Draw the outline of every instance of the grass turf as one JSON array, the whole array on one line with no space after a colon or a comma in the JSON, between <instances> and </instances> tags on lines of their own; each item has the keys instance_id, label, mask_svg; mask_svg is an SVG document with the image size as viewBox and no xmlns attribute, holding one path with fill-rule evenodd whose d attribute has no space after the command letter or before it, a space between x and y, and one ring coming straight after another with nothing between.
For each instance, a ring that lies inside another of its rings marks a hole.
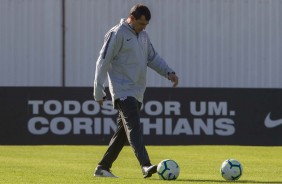
<instances>
[{"instance_id":1,"label":"grass turf","mask_svg":"<svg viewBox=\"0 0 282 184\"><path fill-rule=\"evenodd\" d=\"M147 146L152 163L156 164L162 160L167 158L175 160L180 165L180 174L177 180L173 181L164 181L159 179L157 173L150 178L143 179L140 167L132 150L129 146L125 146L112 168L113 173L121 178L116 179L110 178L97 178L93 177L93 171L106 149L106 146L0 146L0 183L7 184L20 184L24 183L33 184L46 184L63 183L67 184L78 183L132 183L136 184L143 183L164 183L171 182L179 184L182 183L231 183L224 180L219 173L219 169L222 162L229 158L234 158L240 161L243 166L243 175L239 180L233 183L282 183L282 147L265 147L243 146Z\"/></svg>"}]
</instances>

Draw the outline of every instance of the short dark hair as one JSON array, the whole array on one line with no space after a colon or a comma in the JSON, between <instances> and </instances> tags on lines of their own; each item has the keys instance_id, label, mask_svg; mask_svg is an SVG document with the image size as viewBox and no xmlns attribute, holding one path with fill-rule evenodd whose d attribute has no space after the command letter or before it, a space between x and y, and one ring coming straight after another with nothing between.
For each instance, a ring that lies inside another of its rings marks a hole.
<instances>
[{"instance_id":1,"label":"short dark hair","mask_svg":"<svg viewBox=\"0 0 282 184\"><path fill-rule=\"evenodd\" d=\"M151 14L150 11L148 7L142 4L137 4L133 6L130 11L130 15L132 15L135 19L139 20L137 19L141 19L140 18L143 14L148 22L151 18Z\"/></svg>"}]
</instances>

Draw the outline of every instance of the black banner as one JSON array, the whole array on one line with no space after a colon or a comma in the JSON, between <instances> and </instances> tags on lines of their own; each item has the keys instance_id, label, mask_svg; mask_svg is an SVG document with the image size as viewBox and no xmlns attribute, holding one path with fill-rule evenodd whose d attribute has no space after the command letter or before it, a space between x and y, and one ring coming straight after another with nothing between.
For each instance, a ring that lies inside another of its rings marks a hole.
<instances>
[{"instance_id":1,"label":"black banner","mask_svg":"<svg viewBox=\"0 0 282 184\"><path fill-rule=\"evenodd\" d=\"M141 121L146 145L282 145L282 89L251 89L219 88L147 88L141 114ZM89 87L70 88L49 87L0 87L0 145L54 145L58 144L77 145L102 145L108 143L116 127L116 121L117 111L112 108L111 101L107 101L102 108L92 98L93 89Z\"/></svg>"}]
</instances>

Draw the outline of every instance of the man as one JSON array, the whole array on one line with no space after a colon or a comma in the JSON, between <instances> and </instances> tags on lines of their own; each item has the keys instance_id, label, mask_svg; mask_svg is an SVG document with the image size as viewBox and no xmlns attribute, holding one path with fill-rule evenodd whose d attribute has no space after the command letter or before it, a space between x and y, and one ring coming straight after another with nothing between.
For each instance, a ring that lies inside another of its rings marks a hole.
<instances>
[{"instance_id":1,"label":"man","mask_svg":"<svg viewBox=\"0 0 282 184\"><path fill-rule=\"evenodd\" d=\"M141 4L133 6L127 19L122 19L119 24L109 30L105 37L103 46L96 64L96 70L94 82L94 98L102 106L106 96L104 89L104 84L108 76L109 88L111 95L114 108L118 110L119 114L117 120L117 128L109 144L109 146L101 161L99 162L94 174L97 177L117 177L110 172L113 163L116 159L126 142L128 141L134 152L140 164L144 178L150 177L157 171L157 166L151 164L148 154L143 141L143 136L140 121L140 110L146 86L146 75L147 67L151 68L160 74L173 82L173 86L176 87L178 83L178 78L175 73L155 51L146 32L144 30L148 24L151 17L148 7Z\"/></svg>"}]
</instances>

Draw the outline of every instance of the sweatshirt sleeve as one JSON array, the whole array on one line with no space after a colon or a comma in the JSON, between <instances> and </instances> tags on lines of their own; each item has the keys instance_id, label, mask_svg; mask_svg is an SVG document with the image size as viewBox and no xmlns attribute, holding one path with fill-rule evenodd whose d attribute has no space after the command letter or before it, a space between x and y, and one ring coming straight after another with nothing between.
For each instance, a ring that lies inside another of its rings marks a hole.
<instances>
[{"instance_id":1,"label":"sweatshirt sleeve","mask_svg":"<svg viewBox=\"0 0 282 184\"><path fill-rule=\"evenodd\" d=\"M113 31L111 30L106 34L103 45L96 63L95 77L94 80L94 90L93 94L95 101L99 101L106 97L105 88L104 84L106 80L108 71L112 61L115 56L117 55L122 43L121 39L118 38L118 32Z\"/></svg>"},{"instance_id":2,"label":"sweatshirt sleeve","mask_svg":"<svg viewBox=\"0 0 282 184\"><path fill-rule=\"evenodd\" d=\"M155 50L151 42L149 42L148 49L148 67L152 68L155 71L161 75L165 77L168 77L168 73L174 72L167 64L163 58L159 56L159 55Z\"/></svg>"}]
</instances>

